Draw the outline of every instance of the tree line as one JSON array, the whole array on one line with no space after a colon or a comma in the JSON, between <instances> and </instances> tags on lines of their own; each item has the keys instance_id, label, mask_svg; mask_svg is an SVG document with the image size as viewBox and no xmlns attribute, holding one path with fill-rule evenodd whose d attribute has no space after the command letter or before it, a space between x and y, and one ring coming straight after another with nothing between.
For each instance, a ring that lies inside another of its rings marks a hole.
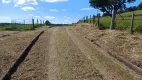
<instances>
[{"instance_id":1,"label":"tree line","mask_svg":"<svg viewBox=\"0 0 142 80\"><path fill-rule=\"evenodd\" d=\"M129 11L142 10L142 2L137 6L133 6L128 8L127 7L125 11L128 12Z\"/></svg>"}]
</instances>

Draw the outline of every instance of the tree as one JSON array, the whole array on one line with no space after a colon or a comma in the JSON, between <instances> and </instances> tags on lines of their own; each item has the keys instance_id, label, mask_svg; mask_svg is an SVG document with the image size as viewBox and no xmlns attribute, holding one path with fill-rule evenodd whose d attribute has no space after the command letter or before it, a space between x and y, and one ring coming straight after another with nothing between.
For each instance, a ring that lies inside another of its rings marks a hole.
<instances>
[{"instance_id":1,"label":"tree","mask_svg":"<svg viewBox=\"0 0 142 80\"><path fill-rule=\"evenodd\" d=\"M133 7L133 11L135 11L139 9L137 8L139 7L135 6Z\"/></svg>"},{"instance_id":2,"label":"tree","mask_svg":"<svg viewBox=\"0 0 142 80\"><path fill-rule=\"evenodd\" d=\"M50 26L52 24L48 21L50 20L46 20L45 24Z\"/></svg>"},{"instance_id":3,"label":"tree","mask_svg":"<svg viewBox=\"0 0 142 80\"><path fill-rule=\"evenodd\" d=\"M141 10L142 10L142 2L138 5L138 9Z\"/></svg>"},{"instance_id":4,"label":"tree","mask_svg":"<svg viewBox=\"0 0 142 80\"><path fill-rule=\"evenodd\" d=\"M138 7L136 6L131 6L133 7L126 8L126 10L124 11L131 12L129 11L134 11L138 10Z\"/></svg>"},{"instance_id":5,"label":"tree","mask_svg":"<svg viewBox=\"0 0 142 80\"><path fill-rule=\"evenodd\" d=\"M105 13L111 17L112 17L111 26L110 24L110 29L115 29L114 25L115 27L115 19L117 11L121 9L125 9L126 7L126 3L130 3L136 1L134 0L91 0L89 1L90 5L91 6L97 9L98 9L104 13Z\"/></svg>"}]
</instances>

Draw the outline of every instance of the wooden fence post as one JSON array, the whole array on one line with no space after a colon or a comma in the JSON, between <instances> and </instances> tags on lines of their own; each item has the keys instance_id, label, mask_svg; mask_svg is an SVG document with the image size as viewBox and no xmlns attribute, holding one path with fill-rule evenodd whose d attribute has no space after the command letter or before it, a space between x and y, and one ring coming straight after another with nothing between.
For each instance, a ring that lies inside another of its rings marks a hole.
<instances>
[{"instance_id":1,"label":"wooden fence post","mask_svg":"<svg viewBox=\"0 0 142 80\"><path fill-rule=\"evenodd\" d=\"M37 25L38 23L38 18L37 20Z\"/></svg>"},{"instance_id":2,"label":"wooden fence post","mask_svg":"<svg viewBox=\"0 0 142 80\"><path fill-rule=\"evenodd\" d=\"M32 23L33 25L32 29L34 30L34 19L32 19Z\"/></svg>"},{"instance_id":3,"label":"wooden fence post","mask_svg":"<svg viewBox=\"0 0 142 80\"><path fill-rule=\"evenodd\" d=\"M84 24L86 21L85 20L85 16L84 19Z\"/></svg>"},{"instance_id":4,"label":"wooden fence post","mask_svg":"<svg viewBox=\"0 0 142 80\"><path fill-rule=\"evenodd\" d=\"M93 15L93 26L95 23L95 15Z\"/></svg>"},{"instance_id":5,"label":"wooden fence post","mask_svg":"<svg viewBox=\"0 0 142 80\"><path fill-rule=\"evenodd\" d=\"M40 19L40 27L42 25L42 21Z\"/></svg>"},{"instance_id":6,"label":"wooden fence post","mask_svg":"<svg viewBox=\"0 0 142 80\"><path fill-rule=\"evenodd\" d=\"M88 23L88 16L86 16L86 23Z\"/></svg>"},{"instance_id":7,"label":"wooden fence post","mask_svg":"<svg viewBox=\"0 0 142 80\"><path fill-rule=\"evenodd\" d=\"M97 24L98 28L100 25L100 14L98 12L97 17L98 17Z\"/></svg>"},{"instance_id":8,"label":"wooden fence post","mask_svg":"<svg viewBox=\"0 0 142 80\"><path fill-rule=\"evenodd\" d=\"M90 24L92 23L91 20L92 22L91 18L92 18L90 14Z\"/></svg>"},{"instance_id":9,"label":"wooden fence post","mask_svg":"<svg viewBox=\"0 0 142 80\"><path fill-rule=\"evenodd\" d=\"M131 34L133 34L134 30L133 32L134 20L134 12L133 10L132 17L131 24L130 31L131 29Z\"/></svg>"},{"instance_id":10,"label":"wooden fence post","mask_svg":"<svg viewBox=\"0 0 142 80\"><path fill-rule=\"evenodd\" d=\"M25 21L24 19L24 23L25 25Z\"/></svg>"}]
</instances>

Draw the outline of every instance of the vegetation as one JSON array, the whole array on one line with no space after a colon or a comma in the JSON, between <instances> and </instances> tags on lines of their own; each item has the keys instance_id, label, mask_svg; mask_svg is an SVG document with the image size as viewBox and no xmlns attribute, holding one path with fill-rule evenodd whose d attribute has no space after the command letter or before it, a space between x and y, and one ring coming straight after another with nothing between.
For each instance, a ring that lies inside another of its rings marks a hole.
<instances>
[{"instance_id":1,"label":"vegetation","mask_svg":"<svg viewBox=\"0 0 142 80\"><path fill-rule=\"evenodd\" d=\"M132 12L126 12L119 15L118 13L116 16L116 22L115 20L116 26L115 24L116 28L116 29L121 30L129 30L131 25L131 22ZM135 13L134 24L134 31L141 32L142 32L142 23L141 25L142 21L142 19L141 21L142 17L141 13L142 15L142 10L138 10L133 13ZM100 25L106 28L110 28L109 27L111 23L111 18L108 16L104 16L106 17L101 17L100 20Z\"/></svg>"},{"instance_id":2,"label":"vegetation","mask_svg":"<svg viewBox=\"0 0 142 80\"><path fill-rule=\"evenodd\" d=\"M141 25L142 21L142 2L137 6L133 6L132 8L132 6L128 8L126 8L126 3L130 3L136 1L134 0L90 0L90 2L89 2L91 6L98 9L103 12L103 15L102 16L98 16L99 14L96 15L96 17L94 14L92 18L87 18L83 17L83 19L80 19L78 23L80 22L84 22L87 23L91 22L97 26L100 28L98 29L107 29L111 28L109 29L125 30L130 30L132 34L134 31L138 32L142 32L142 23ZM93 21L88 21L91 20ZM94 18L95 17L95 20Z\"/></svg>"},{"instance_id":3,"label":"vegetation","mask_svg":"<svg viewBox=\"0 0 142 80\"><path fill-rule=\"evenodd\" d=\"M18 31L31 30L33 29L33 25L31 24L12 24L8 23L10 24L6 23L5 24L1 24L0 27L0 31L7 30L14 31ZM35 23L34 28L39 28L37 27L44 26L40 24L36 24Z\"/></svg>"},{"instance_id":4,"label":"vegetation","mask_svg":"<svg viewBox=\"0 0 142 80\"><path fill-rule=\"evenodd\" d=\"M142 10L142 1L138 6L138 10Z\"/></svg>"},{"instance_id":5,"label":"vegetation","mask_svg":"<svg viewBox=\"0 0 142 80\"><path fill-rule=\"evenodd\" d=\"M127 12L119 14L116 14L115 29L120 30L130 30L132 15L133 11L129 12ZM134 19L134 23L133 30L136 32L142 32L142 10L136 10L138 11L134 11L135 16ZM109 29L110 27L111 21L111 17L109 16L103 16L99 18L100 22L100 26L101 28L99 29ZM92 19L91 17L92 23L93 24L97 26L98 18L95 16L94 15L95 19L94 18ZM79 21L78 23L86 21L87 20L84 20L84 18L80 20ZM89 18L88 20L90 20ZM88 22L84 22L86 23Z\"/></svg>"},{"instance_id":6,"label":"vegetation","mask_svg":"<svg viewBox=\"0 0 142 80\"><path fill-rule=\"evenodd\" d=\"M51 24L52 23L48 20L46 20L45 24L50 26Z\"/></svg>"},{"instance_id":7,"label":"vegetation","mask_svg":"<svg viewBox=\"0 0 142 80\"><path fill-rule=\"evenodd\" d=\"M110 29L115 29L115 22L116 14L118 10L122 10L125 9L126 5L126 3L130 3L136 1L134 0L90 0L89 4L90 2L90 6L94 7L94 8L98 9L104 13L105 13L110 16L112 16L111 24Z\"/></svg>"}]
</instances>

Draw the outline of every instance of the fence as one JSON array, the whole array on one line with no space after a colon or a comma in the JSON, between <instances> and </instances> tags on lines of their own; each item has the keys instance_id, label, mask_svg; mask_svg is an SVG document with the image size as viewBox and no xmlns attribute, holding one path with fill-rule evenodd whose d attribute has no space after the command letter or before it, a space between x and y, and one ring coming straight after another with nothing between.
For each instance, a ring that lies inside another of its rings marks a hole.
<instances>
[{"instance_id":1,"label":"fence","mask_svg":"<svg viewBox=\"0 0 142 80\"><path fill-rule=\"evenodd\" d=\"M45 24L44 20L32 19L23 19L25 20L21 19L16 19L18 20L11 20L11 23L0 23L0 30L31 30L41 26L45 25Z\"/></svg>"},{"instance_id":2,"label":"fence","mask_svg":"<svg viewBox=\"0 0 142 80\"><path fill-rule=\"evenodd\" d=\"M124 30L130 30L132 32L136 31L138 32L142 32L142 12L138 11L134 11L136 12L131 12L119 14L116 15L115 25L115 29ZM108 16L102 17L100 15L99 13L97 16L93 15L94 16L90 16L89 20L88 17L85 17L80 20L80 22L88 23L95 24L93 25L97 26L102 29L107 28L109 29L110 27L111 21L111 17ZM92 21L89 21L90 20Z\"/></svg>"}]
</instances>

